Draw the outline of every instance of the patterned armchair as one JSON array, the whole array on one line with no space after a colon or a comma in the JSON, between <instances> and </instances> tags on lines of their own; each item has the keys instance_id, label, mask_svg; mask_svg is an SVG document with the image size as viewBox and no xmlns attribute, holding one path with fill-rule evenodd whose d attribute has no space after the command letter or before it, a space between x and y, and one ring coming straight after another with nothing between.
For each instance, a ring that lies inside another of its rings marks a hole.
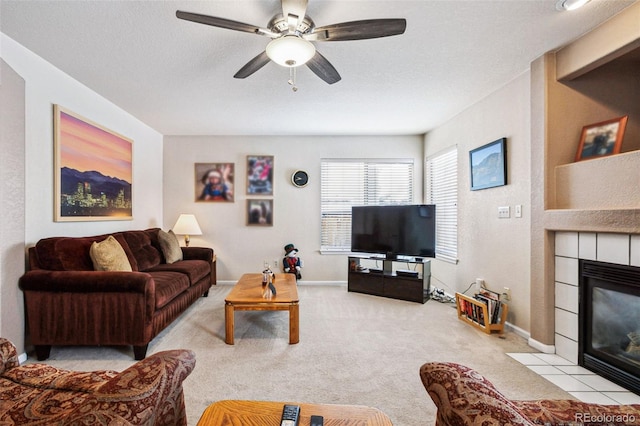
<instances>
[{"instance_id":1,"label":"patterned armchair","mask_svg":"<svg viewBox=\"0 0 640 426\"><path fill-rule=\"evenodd\" d=\"M623 425L640 425L640 405L609 405L591 404L573 400L547 400L521 401L509 400L503 395L485 378L477 372L467 367L453 363L430 362L423 365L420 369L422 383L437 407L436 426L488 425L542 425L546 426Z\"/></svg>"},{"instance_id":2,"label":"patterned armchair","mask_svg":"<svg viewBox=\"0 0 640 426\"><path fill-rule=\"evenodd\" d=\"M10 341L0 337L0 424L5 425L150 425L174 426L187 424L182 383L195 367L195 354L188 350L173 350L156 353L137 363L122 372L110 371L77 372L58 369L45 364L33 364L19 365L16 348Z\"/></svg>"}]
</instances>

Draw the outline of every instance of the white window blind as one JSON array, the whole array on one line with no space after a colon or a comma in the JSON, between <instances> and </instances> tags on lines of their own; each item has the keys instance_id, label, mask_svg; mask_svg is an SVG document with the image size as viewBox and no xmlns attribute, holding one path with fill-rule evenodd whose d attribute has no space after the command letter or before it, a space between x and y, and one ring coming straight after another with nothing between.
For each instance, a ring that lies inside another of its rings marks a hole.
<instances>
[{"instance_id":1,"label":"white window blind","mask_svg":"<svg viewBox=\"0 0 640 426\"><path fill-rule=\"evenodd\" d=\"M336 251L341 252L350 251L351 239L351 206L409 204L413 202L413 172L414 166L413 159L322 159L321 164L321 252L327 252Z\"/></svg>"},{"instance_id":2,"label":"white window blind","mask_svg":"<svg viewBox=\"0 0 640 426\"><path fill-rule=\"evenodd\" d=\"M425 172L425 203L436 205L436 258L457 264L457 147L454 148L426 159Z\"/></svg>"}]
</instances>

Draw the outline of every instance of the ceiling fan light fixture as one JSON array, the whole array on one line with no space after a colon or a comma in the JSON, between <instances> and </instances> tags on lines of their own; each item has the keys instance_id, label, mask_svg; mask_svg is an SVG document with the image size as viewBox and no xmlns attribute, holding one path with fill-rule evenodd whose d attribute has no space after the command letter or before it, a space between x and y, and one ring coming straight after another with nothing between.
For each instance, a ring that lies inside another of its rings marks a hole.
<instances>
[{"instance_id":1,"label":"ceiling fan light fixture","mask_svg":"<svg viewBox=\"0 0 640 426\"><path fill-rule=\"evenodd\" d=\"M266 46L266 54L270 59L279 65L286 67L295 67L303 65L311 59L315 55L316 51L315 46L310 42L295 35L287 35L273 40Z\"/></svg>"},{"instance_id":2,"label":"ceiling fan light fixture","mask_svg":"<svg viewBox=\"0 0 640 426\"><path fill-rule=\"evenodd\" d=\"M577 9L583 6L591 0L559 0L556 4L556 9L560 11L569 11Z\"/></svg>"}]
</instances>

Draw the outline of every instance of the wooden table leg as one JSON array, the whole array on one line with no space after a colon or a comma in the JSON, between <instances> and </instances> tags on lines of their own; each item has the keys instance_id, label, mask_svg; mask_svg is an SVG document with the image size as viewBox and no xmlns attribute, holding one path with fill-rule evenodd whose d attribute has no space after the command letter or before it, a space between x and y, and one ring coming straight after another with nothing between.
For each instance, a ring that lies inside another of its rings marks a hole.
<instances>
[{"instance_id":1,"label":"wooden table leg","mask_svg":"<svg viewBox=\"0 0 640 426\"><path fill-rule=\"evenodd\" d=\"M229 303L225 303L225 343L230 345L234 345L234 306Z\"/></svg>"},{"instance_id":2,"label":"wooden table leg","mask_svg":"<svg viewBox=\"0 0 640 426\"><path fill-rule=\"evenodd\" d=\"M289 305L289 322L290 322L289 326L290 344L295 344L299 343L299 303L293 303Z\"/></svg>"}]
</instances>

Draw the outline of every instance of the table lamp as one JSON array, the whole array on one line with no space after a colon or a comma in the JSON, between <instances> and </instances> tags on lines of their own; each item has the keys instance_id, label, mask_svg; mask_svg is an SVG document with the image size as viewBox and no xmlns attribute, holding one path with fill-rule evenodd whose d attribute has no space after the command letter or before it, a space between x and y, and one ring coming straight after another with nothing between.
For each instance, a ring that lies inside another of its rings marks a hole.
<instances>
[{"instance_id":1,"label":"table lamp","mask_svg":"<svg viewBox=\"0 0 640 426\"><path fill-rule=\"evenodd\" d=\"M187 248L189 245L190 239L190 235L202 235L202 232L196 219L195 215L191 214L180 214L180 215L173 228L174 234L179 235L185 235L185 244Z\"/></svg>"}]
</instances>

